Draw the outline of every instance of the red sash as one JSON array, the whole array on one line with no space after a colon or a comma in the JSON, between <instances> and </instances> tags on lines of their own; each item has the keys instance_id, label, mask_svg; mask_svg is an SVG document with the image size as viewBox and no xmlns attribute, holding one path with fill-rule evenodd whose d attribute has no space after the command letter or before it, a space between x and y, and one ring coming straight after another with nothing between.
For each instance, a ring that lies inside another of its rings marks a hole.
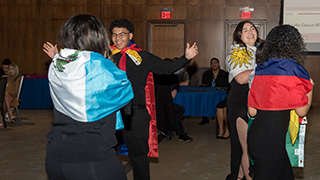
<instances>
[{"instance_id":1,"label":"red sash","mask_svg":"<svg viewBox=\"0 0 320 180\"><path fill-rule=\"evenodd\" d=\"M148 141L149 147L149 151L148 156L151 157L158 158L158 150L157 129L157 123L156 118L155 101L154 86L153 73L149 72L146 83L145 90L146 103L146 107L151 118L149 126L149 137ZM122 56L119 62L119 68L124 71L126 71L126 56L125 54L127 50L141 51L142 49L135 46L137 45L133 43L129 46L119 51L122 55ZM111 46L111 49L117 49L116 46Z\"/></svg>"}]
</instances>

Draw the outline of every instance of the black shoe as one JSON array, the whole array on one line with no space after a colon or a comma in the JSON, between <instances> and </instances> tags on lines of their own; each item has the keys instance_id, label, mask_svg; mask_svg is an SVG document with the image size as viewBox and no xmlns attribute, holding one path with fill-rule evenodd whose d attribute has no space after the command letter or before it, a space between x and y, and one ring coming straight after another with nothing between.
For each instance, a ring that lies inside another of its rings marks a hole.
<instances>
[{"instance_id":1,"label":"black shoe","mask_svg":"<svg viewBox=\"0 0 320 180\"><path fill-rule=\"evenodd\" d=\"M202 125L209 124L209 120L203 120L197 124Z\"/></svg>"},{"instance_id":2,"label":"black shoe","mask_svg":"<svg viewBox=\"0 0 320 180\"><path fill-rule=\"evenodd\" d=\"M190 142L194 139L190 137L185 133L186 134L179 135L179 141L188 142Z\"/></svg>"},{"instance_id":3,"label":"black shoe","mask_svg":"<svg viewBox=\"0 0 320 180\"><path fill-rule=\"evenodd\" d=\"M223 136L224 134L221 136L216 135L216 138L219 139L226 139L230 138L230 133L229 136L225 137Z\"/></svg>"},{"instance_id":4,"label":"black shoe","mask_svg":"<svg viewBox=\"0 0 320 180\"><path fill-rule=\"evenodd\" d=\"M225 137L221 136L216 135L216 138L219 139L225 139L223 138Z\"/></svg>"},{"instance_id":5,"label":"black shoe","mask_svg":"<svg viewBox=\"0 0 320 180\"><path fill-rule=\"evenodd\" d=\"M172 138L169 132L169 134L163 133L165 132L160 131L160 134L164 136L164 138L168 139L166 140L171 140Z\"/></svg>"}]
</instances>

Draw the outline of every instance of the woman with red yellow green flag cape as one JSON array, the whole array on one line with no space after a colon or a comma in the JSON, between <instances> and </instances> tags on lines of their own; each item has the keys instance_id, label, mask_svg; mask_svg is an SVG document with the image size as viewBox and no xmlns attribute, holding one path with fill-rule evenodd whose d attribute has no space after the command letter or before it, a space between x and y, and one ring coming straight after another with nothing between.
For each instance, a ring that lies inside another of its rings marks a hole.
<instances>
[{"instance_id":1,"label":"woman with red yellow green flag cape","mask_svg":"<svg viewBox=\"0 0 320 180\"><path fill-rule=\"evenodd\" d=\"M304 44L301 36L297 29L288 25L285 25L276 27L270 31L264 43L259 46L256 54L257 64L248 99L249 115L255 117L248 131L248 146L249 152L255 164L252 169L253 179L257 179L262 180L266 179L281 180L294 179L292 169L286 149L286 136L290 119L290 111L293 109L300 116L305 116L311 106L312 98L312 82L307 71L301 65L304 60Z\"/></svg>"}]
</instances>

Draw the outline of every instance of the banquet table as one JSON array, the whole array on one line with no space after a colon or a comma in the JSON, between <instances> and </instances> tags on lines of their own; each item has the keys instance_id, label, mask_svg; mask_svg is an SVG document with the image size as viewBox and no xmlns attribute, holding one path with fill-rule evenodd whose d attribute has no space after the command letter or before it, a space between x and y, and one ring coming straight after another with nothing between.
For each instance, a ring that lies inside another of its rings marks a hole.
<instances>
[{"instance_id":1,"label":"banquet table","mask_svg":"<svg viewBox=\"0 0 320 180\"><path fill-rule=\"evenodd\" d=\"M34 76L26 75L23 84L21 94L21 103L19 107L19 109L52 109L53 105L50 94L49 87L48 79L46 77L38 76Z\"/></svg>"},{"instance_id":2,"label":"banquet table","mask_svg":"<svg viewBox=\"0 0 320 180\"><path fill-rule=\"evenodd\" d=\"M179 91L174 99L174 103L182 106L186 109L185 110L184 116L190 116L211 117L215 117L216 115L216 107L218 103L224 100L227 96L226 90L220 90L216 88L210 87L188 86L181 86Z\"/></svg>"}]
</instances>

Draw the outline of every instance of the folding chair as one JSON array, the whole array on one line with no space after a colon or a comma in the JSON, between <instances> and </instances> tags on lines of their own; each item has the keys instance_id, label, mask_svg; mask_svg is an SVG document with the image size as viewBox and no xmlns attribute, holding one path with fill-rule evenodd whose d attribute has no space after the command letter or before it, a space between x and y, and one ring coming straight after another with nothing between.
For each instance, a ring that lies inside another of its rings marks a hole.
<instances>
[{"instance_id":1,"label":"folding chair","mask_svg":"<svg viewBox=\"0 0 320 180\"><path fill-rule=\"evenodd\" d=\"M21 75L20 83L19 86L17 95L17 99L20 104L21 102L20 97L23 83L24 81L24 75ZM20 117L19 112L18 106L13 109L17 112L16 113L19 126L20 125L22 124L21 121Z\"/></svg>"}]
</instances>

